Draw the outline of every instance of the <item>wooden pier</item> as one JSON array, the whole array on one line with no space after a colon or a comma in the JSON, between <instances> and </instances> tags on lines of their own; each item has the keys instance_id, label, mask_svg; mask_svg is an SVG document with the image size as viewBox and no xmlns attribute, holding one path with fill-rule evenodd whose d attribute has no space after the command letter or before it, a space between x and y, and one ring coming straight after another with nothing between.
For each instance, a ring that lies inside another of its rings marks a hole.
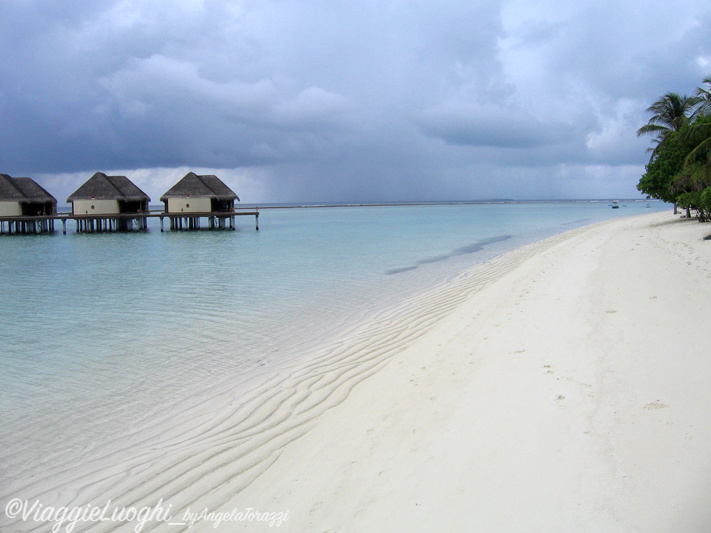
<instances>
[{"instance_id":1,"label":"wooden pier","mask_svg":"<svg viewBox=\"0 0 711 533\"><path fill-rule=\"evenodd\" d=\"M164 232L164 219L169 218L169 226L171 230L183 231L198 230L204 227L208 230L236 230L235 217L240 216L255 216L255 229L259 230L259 211L257 207L253 209L237 209L227 212L189 213L167 213L163 211L150 211L146 212L96 215L74 215L70 213L60 213L49 215L0 217L0 235L53 233L55 229L55 221L61 221L63 234L67 233L67 221L75 220L77 233L96 233L111 232L144 231L148 229L148 218L160 218L160 231ZM206 222L205 226L200 222L203 218Z\"/></svg>"}]
</instances>

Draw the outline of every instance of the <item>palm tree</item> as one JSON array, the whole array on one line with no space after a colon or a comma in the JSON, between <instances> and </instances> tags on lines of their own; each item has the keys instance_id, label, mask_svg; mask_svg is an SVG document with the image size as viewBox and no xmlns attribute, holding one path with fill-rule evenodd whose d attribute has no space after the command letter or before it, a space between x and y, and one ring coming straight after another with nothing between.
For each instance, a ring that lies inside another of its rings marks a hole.
<instances>
[{"instance_id":1,"label":"palm tree","mask_svg":"<svg viewBox=\"0 0 711 533\"><path fill-rule=\"evenodd\" d=\"M684 141L688 142L695 146L685 159L685 168L703 159L706 159L706 176L711 177L711 170L709 166L711 163L711 76L707 76L702 82L708 86L697 88L695 92L695 109L692 115L692 123L686 130L683 135Z\"/></svg>"},{"instance_id":2,"label":"palm tree","mask_svg":"<svg viewBox=\"0 0 711 533\"><path fill-rule=\"evenodd\" d=\"M697 108L694 113L694 116L706 115L711 113L711 76L707 76L703 81L704 84L707 84L707 88L700 87L696 89Z\"/></svg>"},{"instance_id":3,"label":"palm tree","mask_svg":"<svg viewBox=\"0 0 711 533\"><path fill-rule=\"evenodd\" d=\"M705 160L706 164L707 176L711 174L711 116L705 115L695 121L688 129L684 131L682 136L683 140L695 146L685 159L685 166L689 166L697 162Z\"/></svg>"},{"instance_id":4,"label":"palm tree","mask_svg":"<svg viewBox=\"0 0 711 533\"><path fill-rule=\"evenodd\" d=\"M653 113L647 124L641 127L637 132L637 136L651 134L656 135L657 146L652 149L652 155L650 160L654 158L659 149L663 146L665 141L670 134L679 130L690 121L690 116L699 100L698 97L691 97L674 93L667 93L650 106L646 111Z\"/></svg>"}]
</instances>

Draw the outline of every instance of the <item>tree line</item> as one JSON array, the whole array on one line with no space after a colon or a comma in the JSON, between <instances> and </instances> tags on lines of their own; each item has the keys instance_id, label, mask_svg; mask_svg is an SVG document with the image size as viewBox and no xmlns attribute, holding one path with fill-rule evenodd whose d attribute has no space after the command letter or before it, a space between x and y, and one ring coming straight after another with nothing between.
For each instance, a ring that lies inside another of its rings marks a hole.
<instances>
[{"instance_id":1,"label":"tree line","mask_svg":"<svg viewBox=\"0 0 711 533\"><path fill-rule=\"evenodd\" d=\"M703 80L703 85L697 88L693 96L681 95L671 92L662 96L647 109L652 115L648 122L637 131L637 136L654 135L653 146L649 149L651 156L645 172L637 186L638 190L651 197L675 204L687 210L687 216L691 216L691 210L695 210L698 214L700 221L711 221L711 75Z\"/></svg>"}]
</instances>

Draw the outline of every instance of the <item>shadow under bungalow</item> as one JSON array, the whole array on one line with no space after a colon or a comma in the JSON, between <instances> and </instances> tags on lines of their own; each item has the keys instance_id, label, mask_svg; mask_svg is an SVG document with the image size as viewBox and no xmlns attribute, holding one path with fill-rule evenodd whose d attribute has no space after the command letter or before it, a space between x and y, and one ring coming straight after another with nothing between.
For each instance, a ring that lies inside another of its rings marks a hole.
<instances>
[{"instance_id":1,"label":"shadow under bungalow","mask_svg":"<svg viewBox=\"0 0 711 533\"><path fill-rule=\"evenodd\" d=\"M160 200L164 203L164 211L149 211L149 196L125 176L110 176L98 171L66 199L71 205L71 213L56 213L57 200L30 178L14 178L0 173L0 234L6 233L38 233L54 231L54 220L61 220L66 234L66 220L75 220L77 233L84 233L147 230L147 218L160 218L160 228L164 231L164 218L168 217L171 230L195 230L201 228L201 220L206 219L208 229L235 229L235 216L253 215L258 230L258 209L235 211L235 200L239 201L238 197L227 185L214 175L200 175L190 172L161 196Z\"/></svg>"}]
</instances>

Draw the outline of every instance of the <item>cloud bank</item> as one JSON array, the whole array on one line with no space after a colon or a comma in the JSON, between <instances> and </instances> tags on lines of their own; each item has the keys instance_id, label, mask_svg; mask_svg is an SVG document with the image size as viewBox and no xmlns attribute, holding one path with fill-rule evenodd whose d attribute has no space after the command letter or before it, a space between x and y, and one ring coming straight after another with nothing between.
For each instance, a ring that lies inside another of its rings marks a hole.
<instances>
[{"instance_id":1,"label":"cloud bank","mask_svg":"<svg viewBox=\"0 0 711 533\"><path fill-rule=\"evenodd\" d=\"M647 159L648 139L636 139L635 131L647 120L644 109L665 91L691 92L711 70L711 7L696 1L631 0L625 3L606 1L516 0L419 2L398 0L348 2L328 0L92 0L61 4L48 0L6 0L0 4L0 172L37 177L62 198L97 170L125 173L156 199L187 169L219 174L248 202L281 201L350 201L503 198L556 198L632 196Z\"/></svg>"}]
</instances>

